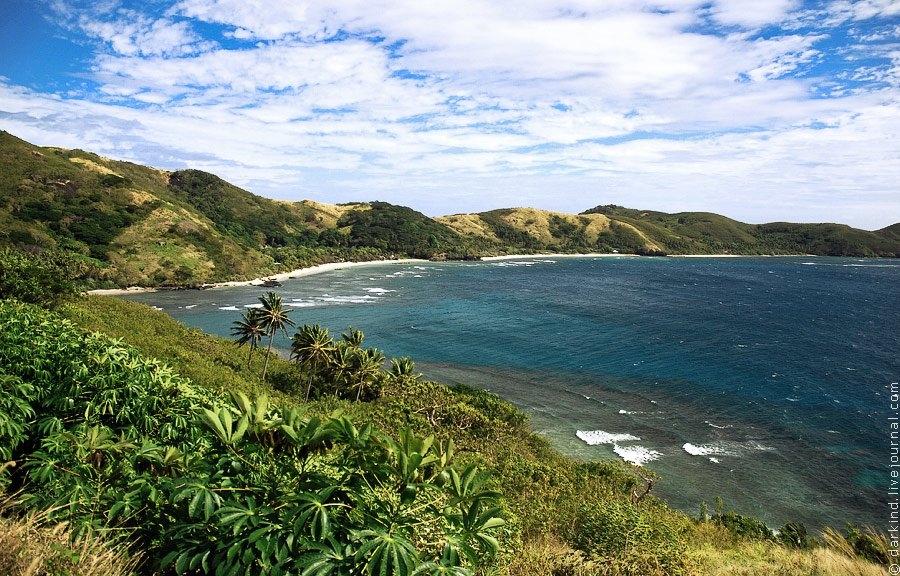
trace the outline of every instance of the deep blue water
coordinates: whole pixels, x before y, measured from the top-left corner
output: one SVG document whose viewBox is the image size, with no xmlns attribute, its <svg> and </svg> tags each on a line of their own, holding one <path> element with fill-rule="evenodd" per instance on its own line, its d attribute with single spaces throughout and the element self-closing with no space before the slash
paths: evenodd
<svg viewBox="0 0 900 576">
<path fill-rule="evenodd" d="M 794 519 L 815 527 L 856 522 L 883 529 L 887 521 L 889 384 L 900 379 L 900 261 L 821 258 L 717 258 L 543 257 L 491 262 L 399 264 L 357 267 L 289 280 L 278 290 L 299 323 L 322 323 L 336 336 L 352 324 L 366 333 L 366 345 L 379 347 L 389 356 L 411 356 L 427 377 L 448 383 L 463 382 L 493 390 L 530 413 L 534 428 L 566 454 L 585 459 L 618 458 L 639 462 L 664 476 L 653 492 L 690 513 L 721 495 L 729 507 L 764 519 L 775 527 Z M 143 294 L 128 298 L 159 306 L 184 323 L 225 337 L 245 306 L 254 304 L 265 288 L 245 287 Z"/>
</svg>

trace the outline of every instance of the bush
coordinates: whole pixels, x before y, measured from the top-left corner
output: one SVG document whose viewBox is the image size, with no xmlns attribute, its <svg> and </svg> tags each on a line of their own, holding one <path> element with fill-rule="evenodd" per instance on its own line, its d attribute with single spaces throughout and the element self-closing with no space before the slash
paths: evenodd
<svg viewBox="0 0 900 576">
<path fill-rule="evenodd" d="M 0 251 L 0 299 L 15 299 L 28 303 L 52 305 L 67 297 L 77 293 L 78 289 L 75 280 L 83 276 L 85 267 L 77 265 L 71 257 L 49 252 L 31 254 L 15 249 L 7 248 Z"/>
<path fill-rule="evenodd" d="M 572 545 L 597 561 L 610 565 L 612 573 L 637 576 L 674 576 L 690 573 L 686 553 L 687 548 L 677 520 L 663 509 L 652 506 L 637 506 L 621 499 L 600 499 L 586 504 L 577 522 Z"/>
</svg>

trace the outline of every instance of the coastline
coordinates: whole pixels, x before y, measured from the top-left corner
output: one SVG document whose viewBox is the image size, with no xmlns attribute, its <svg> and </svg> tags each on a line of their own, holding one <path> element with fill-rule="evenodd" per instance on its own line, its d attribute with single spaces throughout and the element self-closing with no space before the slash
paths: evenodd
<svg viewBox="0 0 900 576">
<path fill-rule="evenodd" d="M 637 255 L 625 253 L 554 253 L 550 254 L 520 254 L 496 256 L 486 256 L 479 259 L 481 261 L 496 261 L 522 259 L 549 258 L 567 258 L 590 257 L 638 257 Z"/>
<path fill-rule="evenodd" d="M 405 258 L 407 259 L 386 260 L 335 262 L 306 267 L 245 281 L 229 281 L 203 284 L 194 289 L 208 289 L 224 287 L 257 286 L 263 286 L 267 282 L 279 282 L 300 277 L 313 275 L 336 270 L 367 265 L 379 265 L 430 262 L 423 259 Z M 133 286 L 124 288 L 90 290 L 86 294 L 106 296 L 111 296 L 140 293 L 149 293 L 159 291 L 159 288 Z"/>
<path fill-rule="evenodd" d="M 245 281 L 228 281 L 203 284 L 195 288 L 187 289 L 209 289 L 223 287 L 262 286 L 267 282 L 281 282 L 285 280 L 353 267 L 369 265 L 381 265 L 430 262 L 429 260 L 412 258 L 405 259 L 336 262 L 328 263 L 302 268 Z M 548 254 L 516 254 L 480 257 L 479 261 L 485 262 L 524 259 L 549 258 L 628 258 L 647 257 L 628 253 L 552 253 Z M 141 293 L 152 293 L 160 290 L 160 288 L 150 287 L 131 286 L 126 288 L 98 289 L 87 291 L 90 295 L 112 296 Z M 761 257 L 758 255 L 712 254 L 690 254 L 688 255 L 667 255 L 672 258 L 728 258 Z"/>
</svg>

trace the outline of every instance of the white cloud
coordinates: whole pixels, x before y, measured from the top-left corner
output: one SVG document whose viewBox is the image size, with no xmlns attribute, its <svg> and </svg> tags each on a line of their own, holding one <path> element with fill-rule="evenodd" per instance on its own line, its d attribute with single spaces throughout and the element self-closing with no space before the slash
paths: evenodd
<svg viewBox="0 0 900 576">
<path fill-rule="evenodd" d="M 809 29 L 814 15 L 795 0 L 728 1 L 530 0 L 508 4 L 463 0 L 453 3 L 363 1 L 287 2 L 263 8 L 261 3 L 231 0 L 182 0 L 155 19 L 107 6 L 103 16 L 68 15 L 107 47 L 96 55 L 91 75 L 102 86 L 96 94 L 76 98 L 46 95 L 0 83 L 0 123 L 9 131 L 40 144 L 75 146 L 163 168 L 199 167 L 273 198 L 337 201 L 379 198 L 436 214 L 522 205 L 577 211 L 608 202 L 667 210 L 713 210 L 750 220 L 797 219 L 837 205 L 868 227 L 887 225 L 886 217 L 900 213 L 900 195 L 890 183 L 900 181 L 899 103 L 874 82 L 897 84 L 898 52 L 886 47 L 878 54 L 881 63 L 848 69 L 866 84 L 852 85 L 852 78 L 808 74 L 832 55 L 828 29 Z M 854 22 L 875 38 L 869 19 L 893 14 L 891 2 L 832 3 L 833 22 Z M 789 29 L 763 36 L 756 29 L 789 21 Z M 880 203 L 882 209 L 867 215 L 850 207 Z M 216 30 L 217 37 L 200 37 L 200 27 Z M 827 90 L 842 97 L 818 97 Z M 861 44 L 852 49 L 873 55 Z"/>
<path fill-rule="evenodd" d="M 798 0 L 716 0 L 712 5 L 710 12 L 714 19 L 723 24 L 740 26 L 746 28 L 757 28 L 773 24 L 777 24 L 787 19 L 790 12 L 798 7 L 800 3 Z"/>
</svg>

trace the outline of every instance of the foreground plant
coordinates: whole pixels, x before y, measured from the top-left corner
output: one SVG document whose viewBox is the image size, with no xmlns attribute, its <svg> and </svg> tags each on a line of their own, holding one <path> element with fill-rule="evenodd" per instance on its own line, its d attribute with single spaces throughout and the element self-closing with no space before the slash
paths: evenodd
<svg viewBox="0 0 900 576">
<path fill-rule="evenodd" d="M 0 481 L 26 491 L 23 502 L 33 508 L 53 509 L 50 518 L 79 528 L 127 530 L 149 557 L 147 569 L 173 570 L 179 574 L 397 574 L 467 574 L 491 561 L 500 548 L 494 532 L 503 525 L 499 493 L 491 487 L 488 475 L 472 466 L 457 469 L 453 464 L 454 444 L 403 430 L 396 439 L 367 424 L 360 428 L 338 412 L 324 419 L 270 403 L 265 394 L 252 399 L 238 391 L 222 398 L 183 379 L 162 363 L 146 359 L 121 342 L 83 333 L 55 314 L 12 301 L 0 305 L 0 379 L 4 393 L 0 408 L 0 436 L 10 465 L 0 471 Z"/>
</svg>

